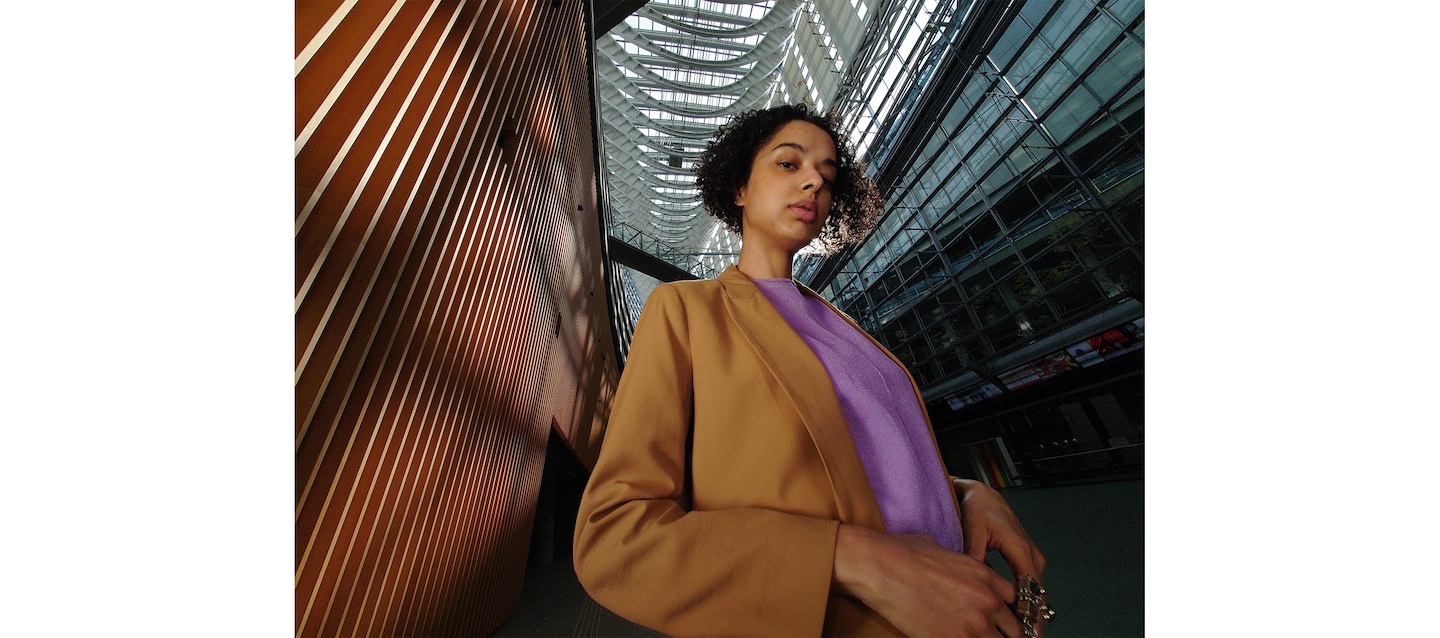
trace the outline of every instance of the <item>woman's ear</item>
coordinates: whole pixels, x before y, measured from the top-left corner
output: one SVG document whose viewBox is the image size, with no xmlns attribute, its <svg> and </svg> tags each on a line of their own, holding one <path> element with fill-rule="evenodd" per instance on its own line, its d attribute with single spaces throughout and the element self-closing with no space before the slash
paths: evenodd
<svg viewBox="0 0 1440 638">
<path fill-rule="evenodd" d="M 734 204 L 739 207 L 744 207 L 744 200 L 747 188 L 743 185 L 735 192 Z"/>
</svg>

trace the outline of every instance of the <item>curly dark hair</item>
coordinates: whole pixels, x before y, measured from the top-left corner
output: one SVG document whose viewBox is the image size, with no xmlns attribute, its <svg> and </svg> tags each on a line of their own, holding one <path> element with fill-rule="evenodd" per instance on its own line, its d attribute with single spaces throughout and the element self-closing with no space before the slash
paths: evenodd
<svg viewBox="0 0 1440 638">
<path fill-rule="evenodd" d="M 832 253 L 846 245 L 860 242 L 873 227 L 884 206 L 876 185 L 865 173 L 865 165 L 855 160 L 848 140 L 839 130 L 838 116 L 833 110 L 821 116 L 802 103 L 749 111 L 737 115 L 718 129 L 700 157 L 694 170 L 705 209 L 738 235 L 742 235 L 742 209 L 734 203 L 735 194 L 748 182 L 754 158 L 783 125 L 796 120 L 808 122 L 824 130 L 836 144 L 838 171 L 831 188 L 831 210 L 819 236 L 820 242 L 826 253 Z"/>
</svg>

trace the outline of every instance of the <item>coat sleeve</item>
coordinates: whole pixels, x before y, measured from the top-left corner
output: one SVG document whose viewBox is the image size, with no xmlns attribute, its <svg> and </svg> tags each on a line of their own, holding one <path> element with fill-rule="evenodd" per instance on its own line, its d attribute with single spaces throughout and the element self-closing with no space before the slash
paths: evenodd
<svg viewBox="0 0 1440 638">
<path fill-rule="evenodd" d="M 694 399 L 691 339 L 705 337 L 690 333 L 684 300 L 673 286 L 660 286 L 652 294 L 638 322 L 626 368 L 614 398 L 602 448 L 580 504 L 574 541 L 574 566 L 581 583 L 595 600 L 626 619 L 672 635 L 820 635 L 824 624 L 839 522 L 768 509 L 743 507 L 713 511 L 690 511 L 687 484 L 689 444 Z"/>
</svg>

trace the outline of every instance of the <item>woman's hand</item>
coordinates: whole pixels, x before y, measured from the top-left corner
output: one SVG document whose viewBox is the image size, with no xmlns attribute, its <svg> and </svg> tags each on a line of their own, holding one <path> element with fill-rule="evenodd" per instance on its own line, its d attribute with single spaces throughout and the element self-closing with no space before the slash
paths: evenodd
<svg viewBox="0 0 1440 638">
<path fill-rule="evenodd" d="M 982 561 L 937 545 L 929 536 L 918 534 L 888 534 L 860 526 L 842 524 L 837 538 L 832 586 L 833 593 L 856 597 L 908 636 L 1020 637 L 1022 632 L 1019 621 L 1008 606 L 1016 599 L 1015 586 L 999 576 Z"/>
<path fill-rule="evenodd" d="M 1012 510 L 999 493 L 982 482 L 952 477 L 952 484 L 958 498 L 966 554 L 983 563 L 988 550 L 999 550 L 1017 577 L 1022 574 L 1029 574 L 1043 585 L 1043 573 L 1046 563 L 1045 559 L 1023 528 Z"/>
</svg>

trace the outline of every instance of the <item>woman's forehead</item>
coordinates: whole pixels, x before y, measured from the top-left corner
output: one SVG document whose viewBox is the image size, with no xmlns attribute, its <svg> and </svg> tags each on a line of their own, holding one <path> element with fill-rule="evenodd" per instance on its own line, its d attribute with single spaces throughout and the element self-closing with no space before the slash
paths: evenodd
<svg viewBox="0 0 1440 638">
<path fill-rule="evenodd" d="M 835 163 L 835 145 L 829 134 L 819 127 L 809 122 L 798 120 L 793 120 L 781 126 L 771 138 L 766 146 L 767 152 L 787 148 L 803 153 L 822 155 L 826 156 L 825 163 Z"/>
</svg>

